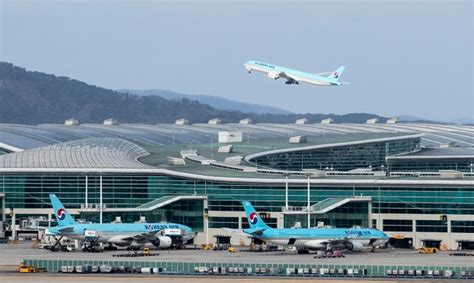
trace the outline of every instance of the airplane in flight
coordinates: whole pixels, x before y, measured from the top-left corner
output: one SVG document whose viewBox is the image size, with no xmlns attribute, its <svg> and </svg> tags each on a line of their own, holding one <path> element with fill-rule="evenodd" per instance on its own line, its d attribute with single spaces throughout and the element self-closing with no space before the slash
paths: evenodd
<svg viewBox="0 0 474 283">
<path fill-rule="evenodd" d="M 314 74 L 300 71 L 279 66 L 267 63 L 256 61 L 247 61 L 244 65 L 248 72 L 256 71 L 266 73 L 268 77 L 275 80 L 281 78 L 286 80 L 285 84 L 298 84 L 301 82 L 321 86 L 337 86 L 345 84 L 350 84 L 347 82 L 338 82 L 345 68 L 344 66 L 339 67 L 336 71 L 331 72 L 319 73 Z"/>
<path fill-rule="evenodd" d="M 46 235 L 58 236 L 62 237 L 65 236 L 72 239 L 76 239 L 82 242 L 86 242 L 88 238 L 95 238 L 97 243 L 103 243 L 111 245 L 131 247 L 139 247 L 144 245 L 150 243 L 159 248 L 169 248 L 173 243 L 172 239 L 168 234 L 181 235 L 184 243 L 194 238 L 196 234 L 191 228 L 181 224 L 167 223 L 106 223 L 102 224 L 96 223 L 80 223 L 76 222 L 70 213 L 69 213 L 55 194 L 49 194 L 54 213 L 58 221 L 58 226 L 47 228 Z"/>
<path fill-rule="evenodd" d="M 264 241 L 279 245 L 296 247 L 301 254 L 307 253 L 311 250 L 324 250 L 328 251 L 334 249 L 345 249 L 356 252 L 361 251 L 365 248 L 369 247 L 373 249 L 377 246 L 385 245 L 389 238 L 384 232 L 371 228 L 350 228 L 346 229 L 342 228 L 291 228 L 277 229 L 269 227 L 261 218 L 249 201 L 242 202 L 250 228 L 242 230 L 246 234 Z"/>
</svg>

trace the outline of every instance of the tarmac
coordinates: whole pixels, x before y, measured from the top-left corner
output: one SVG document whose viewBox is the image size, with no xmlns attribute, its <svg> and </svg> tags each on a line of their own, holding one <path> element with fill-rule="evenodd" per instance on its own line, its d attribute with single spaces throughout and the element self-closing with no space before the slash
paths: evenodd
<svg viewBox="0 0 474 283">
<path fill-rule="evenodd" d="M 449 256 L 453 252 L 444 251 L 434 254 L 420 254 L 414 250 L 387 249 L 378 250 L 374 253 L 365 252 L 361 253 L 346 252 L 344 258 L 337 258 L 315 259 L 314 254 L 300 255 L 296 251 L 260 252 L 248 252 L 246 247 L 241 247 L 237 253 L 231 253 L 227 251 L 181 250 L 154 250 L 153 253 L 159 253 L 159 256 L 147 257 L 131 257 L 130 261 L 183 262 L 246 263 L 280 263 L 303 264 L 319 264 L 406 265 L 443 266 L 461 266 L 474 267 L 474 256 Z M 0 282 L 64 282 L 66 277 L 68 283 L 101 282 L 114 281 L 118 283 L 132 280 L 136 283 L 145 282 L 191 282 L 195 283 L 208 282 L 255 282 L 258 278 L 259 282 L 265 281 L 276 282 L 296 282 L 296 280 L 308 280 L 308 278 L 261 278 L 249 277 L 245 278 L 235 277 L 183 276 L 176 277 L 127 274 L 85 274 L 81 275 L 73 274 L 44 273 L 32 274 L 16 274 L 15 269 L 23 259 L 57 259 L 80 260 L 128 260 L 128 257 L 114 257 L 114 255 L 120 255 L 132 253 L 124 250 L 112 251 L 107 251 L 100 253 L 84 253 L 78 250 L 70 252 L 54 252 L 36 248 L 30 241 L 17 244 L 0 244 Z M 369 278 L 352 279 L 348 278 L 340 279 L 328 279 L 318 278 L 318 282 L 366 282 Z M 407 282 L 409 281 L 393 279 L 370 279 L 371 282 Z M 432 282 L 444 282 L 444 280 L 437 279 Z M 432 281 L 427 279 L 417 279 L 426 282 Z"/>
<path fill-rule="evenodd" d="M 280 263 L 303 264 L 328 264 L 405 265 L 444 266 L 449 265 L 474 267 L 474 256 L 450 256 L 450 251 L 441 251 L 435 254 L 419 254 L 416 250 L 394 249 L 378 249 L 375 253 L 365 252 L 356 252 L 358 253 L 346 252 L 344 258 L 335 258 L 315 259 L 313 253 L 309 254 L 297 254 L 296 251 L 260 252 L 252 252 L 244 251 L 247 247 L 242 247 L 237 253 L 229 253 L 228 251 L 183 250 L 154 250 L 153 253 L 159 253 L 159 256 L 147 257 L 131 257 L 129 260 L 171 262 L 201 262 L 232 263 Z M 0 245 L 0 266 L 11 265 L 17 265 L 24 259 L 57 259 L 80 260 L 88 259 L 95 260 L 127 260 L 127 257 L 115 257 L 112 255 L 120 255 L 132 253 L 124 250 L 112 251 L 107 251 L 100 253 L 87 253 L 77 250 L 70 252 L 52 252 L 48 250 L 34 248 L 31 242 L 27 242 L 16 244 L 4 244 Z M 474 250 L 470 252 L 474 254 Z"/>
</svg>

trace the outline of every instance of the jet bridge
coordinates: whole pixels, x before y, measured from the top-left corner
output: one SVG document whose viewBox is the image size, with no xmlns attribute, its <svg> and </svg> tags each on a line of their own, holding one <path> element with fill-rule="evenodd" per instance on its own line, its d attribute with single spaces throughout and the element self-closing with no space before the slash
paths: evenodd
<svg viewBox="0 0 474 283">
<path fill-rule="evenodd" d="M 311 206 L 309 210 L 305 207 L 299 207 L 289 206 L 288 209 L 283 208 L 284 224 L 285 227 L 291 227 L 295 226 L 295 223 L 301 224 L 302 227 L 308 227 L 307 223 L 308 213 L 310 216 L 310 227 L 334 226 L 340 228 L 348 228 L 353 226 L 370 227 L 371 211 L 371 197 L 361 196 L 353 196 L 355 197 L 343 198 L 339 198 L 337 197 L 325 199 Z"/>
</svg>

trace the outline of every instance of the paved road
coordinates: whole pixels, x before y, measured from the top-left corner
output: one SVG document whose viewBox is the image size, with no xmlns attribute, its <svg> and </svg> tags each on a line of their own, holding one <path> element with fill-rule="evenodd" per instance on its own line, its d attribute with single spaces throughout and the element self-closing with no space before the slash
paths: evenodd
<svg viewBox="0 0 474 283">
<path fill-rule="evenodd" d="M 295 252 L 264 252 L 260 253 L 248 252 L 239 252 L 231 254 L 225 251 L 212 251 L 192 250 L 152 251 L 161 254 L 155 257 L 119 258 L 111 256 L 117 254 L 126 254 L 129 252 L 123 251 L 110 251 L 102 253 L 84 253 L 80 251 L 66 252 L 51 252 L 47 250 L 37 249 L 32 248 L 31 243 L 22 243 L 20 244 L 4 244 L 0 245 L 0 266 L 5 265 L 17 265 L 21 260 L 26 258 L 33 259 L 61 259 L 82 260 L 86 259 L 97 260 L 117 260 L 175 262 L 213 262 L 220 263 L 224 262 L 241 263 L 295 263 L 306 264 L 310 263 L 319 264 L 366 264 L 389 265 L 416 265 L 439 266 L 455 265 L 458 266 L 474 266 L 474 257 L 459 257 L 449 256 L 449 252 L 440 252 L 436 254 L 426 255 L 421 255 L 412 250 L 377 250 L 376 254 L 370 253 L 346 253 L 346 258 L 326 259 L 314 259 L 314 254 L 306 255 L 299 255 Z"/>
<path fill-rule="evenodd" d="M 76 283 L 103 282 L 115 282 L 119 283 L 123 282 L 144 283 L 155 282 L 162 283 L 203 283 L 212 282 L 241 283 L 260 282 L 283 283 L 297 283 L 302 281 L 309 282 L 314 282 L 315 278 L 299 278 L 295 279 L 273 278 L 267 278 L 251 277 L 247 278 L 237 277 L 186 277 L 182 276 L 178 277 L 158 277 L 151 275 L 143 275 L 139 276 L 133 275 L 81 275 L 41 274 L 27 274 L 5 275 L 0 272 L 0 282 L 5 283 L 36 283 L 40 282 L 51 283 L 59 282 Z M 317 283 L 353 283 L 372 282 L 379 283 L 388 282 L 393 283 L 397 282 L 404 283 L 410 282 L 407 280 L 369 280 L 366 278 L 358 280 L 346 279 L 321 279 L 317 278 Z M 425 283 L 431 282 L 435 283 L 448 282 L 455 282 L 459 280 L 420 280 Z"/>
</svg>

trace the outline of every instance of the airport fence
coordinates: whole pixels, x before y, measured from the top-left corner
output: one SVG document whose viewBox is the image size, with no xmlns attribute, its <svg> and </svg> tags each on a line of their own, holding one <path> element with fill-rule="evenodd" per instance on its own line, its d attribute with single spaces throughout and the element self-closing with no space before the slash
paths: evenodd
<svg viewBox="0 0 474 283">
<path fill-rule="evenodd" d="M 205 275 L 228 276 L 283 276 L 306 277 L 366 277 L 385 278 L 389 277 L 406 278 L 474 279 L 474 266 L 449 266 L 397 265 L 362 265 L 340 264 L 302 264 L 280 263 L 247 263 L 197 262 L 166 262 L 131 260 L 83 260 L 43 259 L 24 259 L 26 264 L 45 269 L 50 272 L 78 273 L 93 272 L 102 272 L 154 273 L 170 275 Z"/>
</svg>

